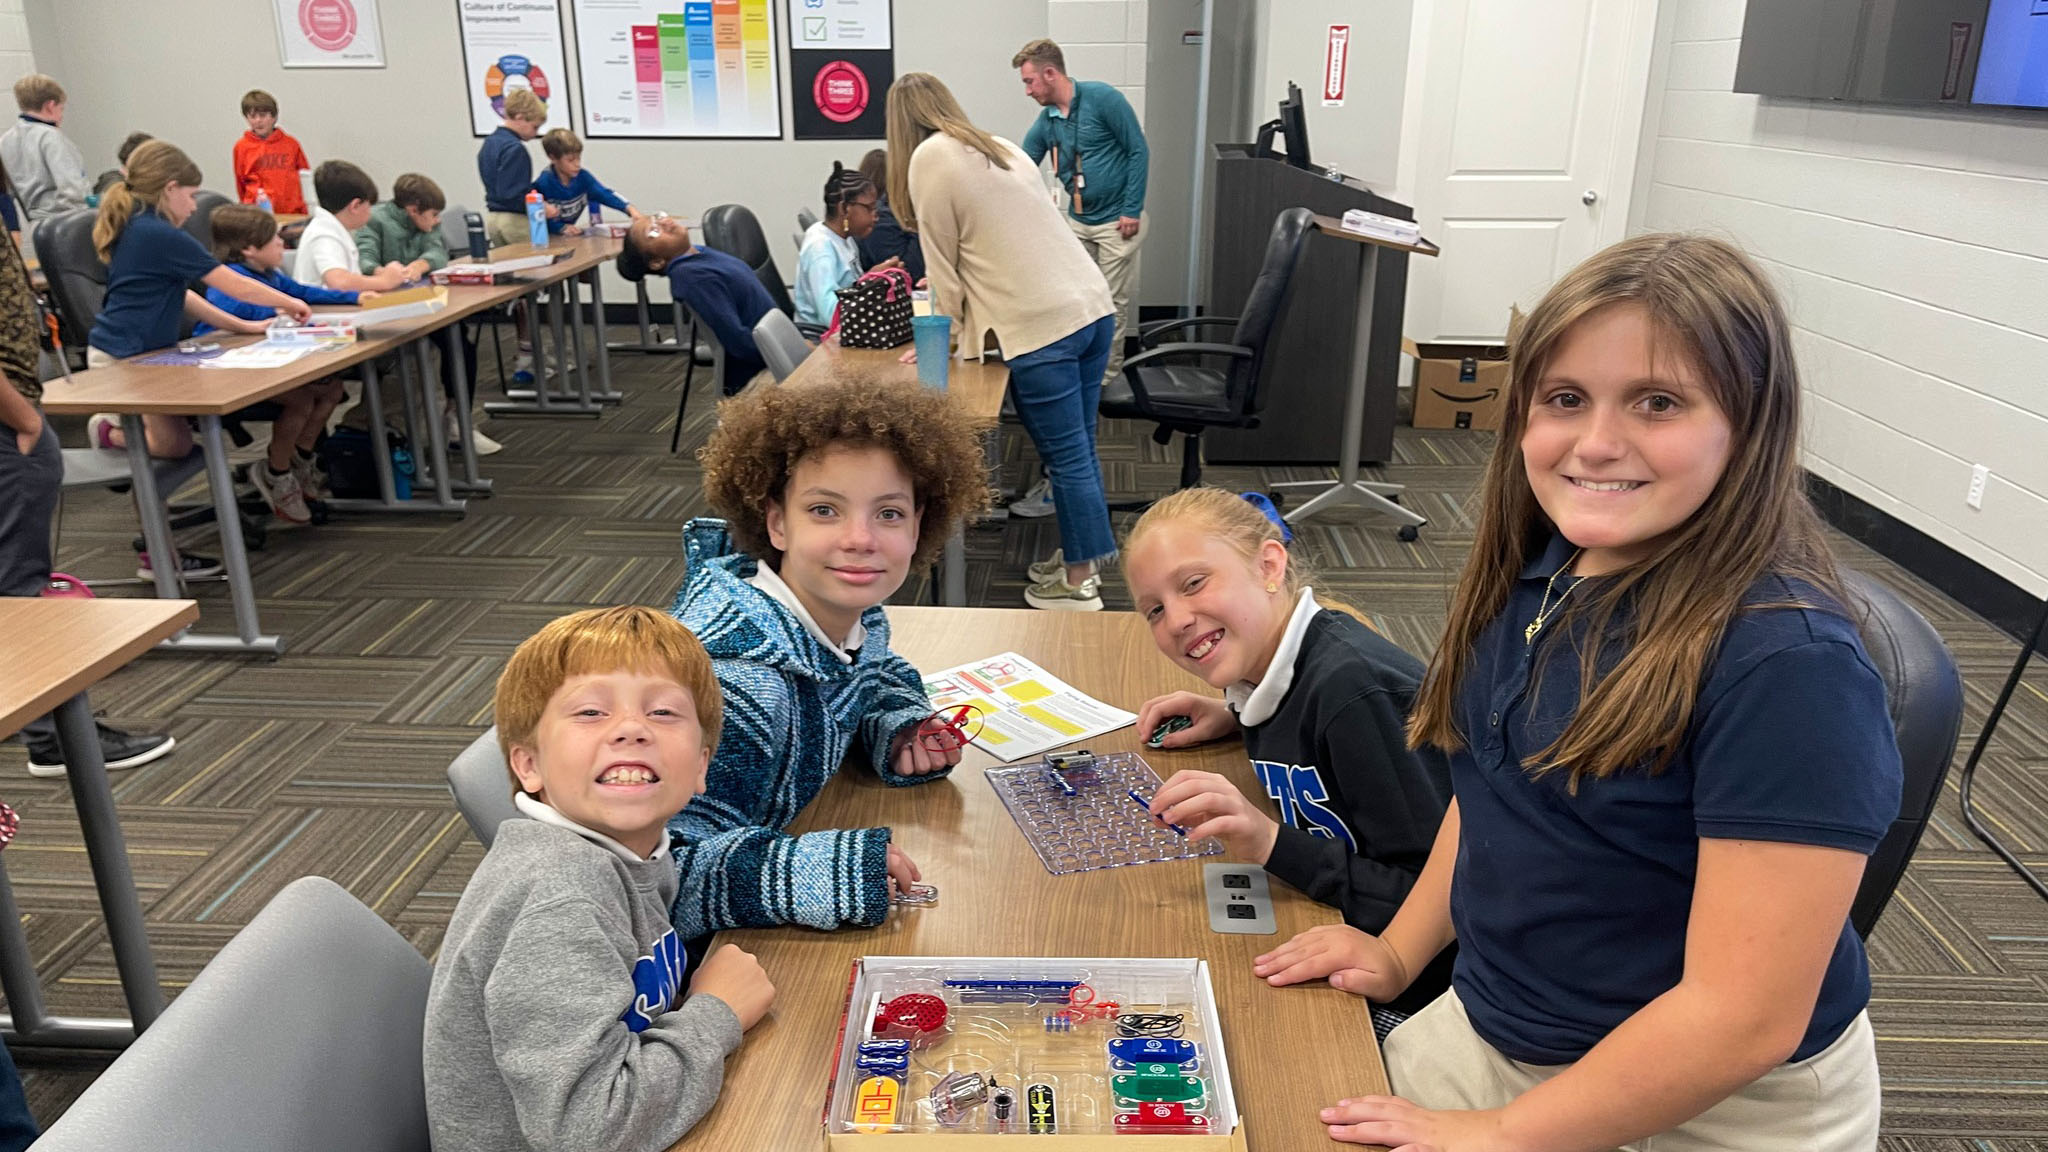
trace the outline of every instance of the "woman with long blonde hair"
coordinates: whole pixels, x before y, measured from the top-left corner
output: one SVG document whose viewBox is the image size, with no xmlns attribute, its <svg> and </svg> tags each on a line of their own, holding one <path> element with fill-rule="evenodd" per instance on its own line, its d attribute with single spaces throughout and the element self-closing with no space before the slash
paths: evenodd
<svg viewBox="0 0 2048 1152">
<path fill-rule="evenodd" d="M 1008 364 L 1015 408 L 1049 473 L 1062 548 L 1051 561 L 1033 565 L 1025 602 L 1042 610 L 1100 610 L 1098 567 L 1116 551 L 1096 449 L 1096 413 L 1114 329 L 1114 310 L 1106 280 L 1061 217 L 1037 169 L 1017 145 L 975 127 L 945 85 L 928 73 L 912 72 L 894 81 L 887 103 L 889 200 L 904 229 L 920 233 L 935 313 L 953 318 L 962 357 L 980 358 L 991 343 Z"/>
<path fill-rule="evenodd" d="M 1254 962 L 1273 984 L 1317 978 L 1376 1000 L 1388 999 L 1453 939 L 1459 944 L 1451 989 L 1392 1033 L 1384 1049 L 1394 1096 L 1343 1100 L 1322 1112 L 1334 1139 L 1456 1152 L 1497 1148 L 1866 1152 L 1876 1146 L 1879 1094 L 1865 954 L 1848 916 L 1867 860 L 1898 812 L 1902 771 L 1882 681 L 1862 646 L 1798 471 L 1799 387 L 1785 311 L 1763 274 L 1730 244 L 1702 237 L 1646 234 L 1598 253 L 1557 282 L 1512 339 L 1509 403 L 1483 486 L 1477 535 L 1411 723 L 1410 739 L 1450 753 L 1454 799 L 1420 879 L 1383 935 L 1314 928 Z"/>
</svg>

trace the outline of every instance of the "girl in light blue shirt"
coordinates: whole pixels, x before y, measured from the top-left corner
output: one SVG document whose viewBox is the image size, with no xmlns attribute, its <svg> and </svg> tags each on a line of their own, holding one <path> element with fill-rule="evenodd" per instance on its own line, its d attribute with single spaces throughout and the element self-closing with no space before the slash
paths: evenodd
<svg viewBox="0 0 2048 1152">
<path fill-rule="evenodd" d="M 796 320 L 801 324 L 828 327 L 835 313 L 837 292 L 854 282 L 861 273 L 857 240 L 868 235 L 875 227 L 879 194 L 873 183 L 859 172 L 835 162 L 824 192 L 825 218 L 809 227 L 802 239 L 795 292 Z M 893 258 L 877 265 L 877 269 L 901 266 L 901 259 Z"/>
</svg>

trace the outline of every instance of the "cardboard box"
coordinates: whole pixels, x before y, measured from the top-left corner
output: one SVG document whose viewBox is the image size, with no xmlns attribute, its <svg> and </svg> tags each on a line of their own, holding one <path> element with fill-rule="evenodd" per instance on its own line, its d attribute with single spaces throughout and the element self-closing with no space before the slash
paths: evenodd
<svg viewBox="0 0 2048 1152">
<path fill-rule="evenodd" d="M 1506 347 L 1498 345 L 1441 343 L 1419 343 L 1403 340 L 1404 352 L 1415 357 L 1413 427 L 1498 430 L 1505 407 L 1510 381 Z"/>
</svg>

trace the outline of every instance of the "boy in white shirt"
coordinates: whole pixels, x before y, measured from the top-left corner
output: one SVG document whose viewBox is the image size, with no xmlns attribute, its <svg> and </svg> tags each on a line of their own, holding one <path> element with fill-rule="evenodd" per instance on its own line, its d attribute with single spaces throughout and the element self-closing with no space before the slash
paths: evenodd
<svg viewBox="0 0 2048 1152">
<path fill-rule="evenodd" d="M 384 291 L 400 287 L 408 278 L 407 267 L 391 262 L 366 275 L 358 269 L 360 259 L 353 232 L 367 224 L 378 195 L 376 185 L 360 167 L 346 161 L 330 160 L 322 163 L 313 174 L 317 206 L 299 240 L 293 279 L 339 291 Z"/>
</svg>

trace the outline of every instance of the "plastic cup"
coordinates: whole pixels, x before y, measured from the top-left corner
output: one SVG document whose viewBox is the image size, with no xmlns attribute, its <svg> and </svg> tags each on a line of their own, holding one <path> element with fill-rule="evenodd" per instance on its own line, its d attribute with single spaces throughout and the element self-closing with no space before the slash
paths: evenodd
<svg viewBox="0 0 2048 1152">
<path fill-rule="evenodd" d="M 947 389 L 949 377 L 950 349 L 950 317 L 942 315 L 930 316 L 914 316 L 912 323 L 919 381 L 922 385 L 940 390 Z"/>
</svg>

